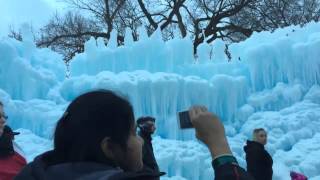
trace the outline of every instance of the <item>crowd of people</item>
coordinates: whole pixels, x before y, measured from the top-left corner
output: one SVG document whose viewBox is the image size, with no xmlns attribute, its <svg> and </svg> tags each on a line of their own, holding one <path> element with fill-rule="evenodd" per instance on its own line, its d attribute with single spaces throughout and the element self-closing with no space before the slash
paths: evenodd
<svg viewBox="0 0 320 180">
<path fill-rule="evenodd" d="M 129 101 L 113 92 L 106 90 L 96 90 L 81 95 L 71 102 L 57 124 L 54 135 L 54 148 L 40 155 L 28 164 L 22 154 L 14 147 L 14 137 L 20 133 L 13 131 L 6 123 L 8 118 L 4 111 L 4 105 L 0 101 L 0 180 L 119 180 L 158 180 L 167 173 L 161 172 L 154 155 L 152 143 L 152 134 L 156 131 L 155 118 L 148 116 L 135 119 L 132 106 Z M 205 106 L 194 106 L 189 109 L 190 120 L 196 132 L 196 137 L 205 144 L 210 152 L 212 160 L 212 165 L 216 180 L 271 180 L 273 175 L 272 167 L 273 163 L 272 158 L 264 147 L 267 142 L 267 131 L 261 128 L 253 130 L 253 139 L 248 141 L 244 148 L 246 153 L 247 171 L 240 167 L 229 146 L 226 136 L 224 126 L 216 115 L 209 112 Z M 306 180 L 306 176 L 293 172 L 290 175 L 293 180 Z"/>
</svg>

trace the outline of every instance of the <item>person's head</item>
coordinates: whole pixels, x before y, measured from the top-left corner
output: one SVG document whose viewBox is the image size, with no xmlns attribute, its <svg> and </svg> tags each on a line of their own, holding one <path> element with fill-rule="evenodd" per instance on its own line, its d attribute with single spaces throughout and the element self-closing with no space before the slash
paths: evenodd
<svg viewBox="0 0 320 180">
<path fill-rule="evenodd" d="M 254 129 L 253 134 L 253 139 L 254 141 L 262 144 L 265 145 L 267 144 L 267 132 L 262 128 L 256 128 L 258 129 Z"/>
<path fill-rule="evenodd" d="M 139 170 L 143 167 L 142 158 L 142 149 L 143 141 L 140 137 L 136 135 L 136 128 L 134 118 L 133 109 L 130 103 L 125 99 L 108 90 L 98 90 L 83 94 L 76 98 L 68 107 L 62 118 L 58 121 L 54 136 L 54 150 L 53 150 L 58 162 L 81 162 L 86 161 L 102 163 L 118 166 L 127 171 L 134 171 Z"/>
<path fill-rule="evenodd" d="M 156 128 L 155 123 L 155 119 L 154 117 L 146 116 L 147 117 L 142 117 L 138 118 L 137 123 L 137 124 L 141 131 L 144 131 L 152 134 L 153 133 L 155 132 Z"/>
<path fill-rule="evenodd" d="M 7 116 L 5 115 L 4 110 L 4 106 L 2 102 L 0 100 L 0 138 L 3 132 Z"/>
</svg>

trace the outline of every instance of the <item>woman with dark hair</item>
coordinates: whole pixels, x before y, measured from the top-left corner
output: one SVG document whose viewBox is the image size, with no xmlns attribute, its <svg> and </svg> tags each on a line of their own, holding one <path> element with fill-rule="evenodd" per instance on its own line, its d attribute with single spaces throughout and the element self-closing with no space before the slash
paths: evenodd
<svg viewBox="0 0 320 180">
<path fill-rule="evenodd" d="M 54 137 L 54 149 L 39 156 L 20 173 L 15 179 L 18 180 L 120 180 L 124 179 L 129 180 L 150 180 L 159 179 L 160 173 L 149 171 L 147 172 L 141 171 L 143 167 L 142 156 L 143 139 L 136 135 L 136 128 L 133 111 L 132 107 L 128 101 L 110 91 L 103 90 L 86 93 L 76 98 L 68 107 L 62 118 L 58 122 Z M 216 180 L 227 179 L 231 177 L 241 179 L 248 179 L 247 175 L 237 164 L 226 141 L 222 124 L 209 113 L 204 113 L 198 108 L 194 108 L 190 110 L 190 115 L 196 129 L 198 137 L 215 153 L 214 167 L 216 171 Z M 214 130 L 219 130 L 211 132 L 209 126 L 214 126 Z"/>
<path fill-rule="evenodd" d="M 68 107 L 62 118 L 58 121 L 54 136 L 54 149 L 38 157 L 21 172 L 16 178 L 18 180 L 36 180 L 57 179 L 62 180 L 83 179 L 97 179 L 105 177 L 105 179 L 120 179 L 125 177 L 154 176 L 158 176 L 158 174 L 146 173 L 135 173 L 143 167 L 142 158 L 142 150 L 143 140 L 137 135 L 132 107 L 129 102 L 110 91 L 100 90 L 84 94 L 76 98 Z"/>
</svg>

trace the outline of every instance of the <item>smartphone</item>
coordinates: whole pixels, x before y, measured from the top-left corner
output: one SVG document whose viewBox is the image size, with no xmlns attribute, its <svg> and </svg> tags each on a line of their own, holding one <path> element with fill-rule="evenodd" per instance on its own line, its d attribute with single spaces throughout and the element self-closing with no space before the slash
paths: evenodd
<svg viewBox="0 0 320 180">
<path fill-rule="evenodd" d="M 178 112 L 178 121 L 180 122 L 178 122 L 180 126 L 181 129 L 184 129 L 193 128 L 193 126 L 191 122 L 190 116 L 189 115 L 189 111 L 181 111 L 183 112 Z"/>
</svg>

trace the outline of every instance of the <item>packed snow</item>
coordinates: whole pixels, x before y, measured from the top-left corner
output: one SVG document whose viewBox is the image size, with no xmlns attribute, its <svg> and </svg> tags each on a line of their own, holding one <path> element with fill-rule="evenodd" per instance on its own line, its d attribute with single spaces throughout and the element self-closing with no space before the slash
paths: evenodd
<svg viewBox="0 0 320 180">
<path fill-rule="evenodd" d="M 148 38 L 143 28 L 139 30 L 142 39 L 134 43 L 132 39 L 126 38 L 124 46 L 115 47 L 115 32 L 107 46 L 99 39 L 90 39 L 85 45 L 85 52 L 75 56 L 70 63 L 70 78 L 64 78 L 67 73 L 61 56 L 48 49 L 37 49 L 26 31 L 24 41 L 20 42 L 6 37 L 0 38 L 0 99 L 5 105 L 5 110 L 9 117 L 8 124 L 22 133 L 16 139 L 16 143 L 21 147 L 29 161 L 41 153 L 52 148 L 52 135 L 57 121 L 69 103 L 77 96 L 90 90 L 104 88 L 116 91 L 129 99 L 134 108 L 136 118 L 142 115 L 151 115 L 156 117 L 157 132 L 153 141 L 156 156 L 161 170 L 169 173 L 162 179 L 189 180 L 208 180 L 214 177 L 210 156 L 206 147 L 195 139 L 193 130 L 179 130 L 176 114 L 194 104 L 206 105 L 210 111 L 219 115 L 225 126 L 228 138 L 233 152 L 242 167 L 246 167 L 245 156 L 243 147 L 247 139 L 251 139 L 252 130 L 261 126 L 268 131 L 268 142 L 267 149 L 273 157 L 275 163 L 273 167 L 275 180 L 290 180 L 289 171 L 293 170 L 304 174 L 312 180 L 320 180 L 320 161 L 316 160 L 320 155 L 320 24 L 311 22 L 303 28 L 295 26 L 277 30 L 273 33 L 267 32 L 255 33 L 248 40 L 228 46 L 232 56 L 230 63 L 224 52 L 225 43 L 219 40 L 211 44 L 203 44 L 199 46 L 197 59 L 192 54 L 192 42 L 188 38 L 180 39 L 179 38 L 164 42 L 158 30 Z"/>
</svg>

